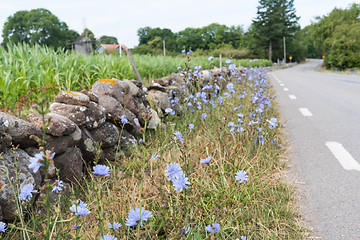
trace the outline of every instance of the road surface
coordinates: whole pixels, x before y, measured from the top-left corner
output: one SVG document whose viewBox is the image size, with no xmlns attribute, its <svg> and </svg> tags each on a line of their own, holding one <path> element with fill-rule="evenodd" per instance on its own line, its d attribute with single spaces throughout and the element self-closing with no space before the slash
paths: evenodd
<svg viewBox="0 0 360 240">
<path fill-rule="evenodd" d="M 289 138 L 289 157 L 292 168 L 296 170 L 299 185 L 302 192 L 300 199 L 301 212 L 314 228 L 313 238 L 330 239 L 360 239 L 360 93 L 360 76 L 320 72 L 315 69 L 323 62 L 319 60 L 311 60 L 307 63 L 298 65 L 294 67 L 269 73 L 272 84 L 277 94 L 280 108 Z"/>
</svg>

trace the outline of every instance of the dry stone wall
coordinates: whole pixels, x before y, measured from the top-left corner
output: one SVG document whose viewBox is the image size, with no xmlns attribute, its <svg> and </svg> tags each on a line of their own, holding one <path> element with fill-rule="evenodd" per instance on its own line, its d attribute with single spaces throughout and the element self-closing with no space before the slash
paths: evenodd
<svg viewBox="0 0 360 240">
<path fill-rule="evenodd" d="M 13 221 L 15 208 L 14 195 L 8 180 L 16 178 L 15 171 L 20 171 L 19 180 L 19 189 L 26 184 L 35 184 L 39 187 L 44 179 L 40 171 L 34 173 L 29 167 L 29 158 L 40 152 L 38 143 L 32 135 L 39 138 L 43 137 L 44 119 L 47 124 L 45 132 L 46 149 L 52 150 L 55 154 L 53 166 L 49 168 L 48 177 L 56 178 L 55 166 L 59 171 L 60 179 L 68 183 L 80 182 L 83 177 L 85 164 L 91 165 L 96 158 L 101 162 L 114 160 L 118 157 L 130 154 L 132 149 L 138 144 L 136 137 L 140 135 L 146 119 L 150 119 L 146 129 L 156 129 L 161 123 L 160 117 L 169 105 L 170 87 L 170 82 L 180 80 L 178 74 L 158 80 L 162 84 L 152 83 L 146 87 L 134 80 L 101 79 L 93 84 L 91 91 L 84 90 L 80 92 L 70 91 L 62 91 L 55 98 L 55 102 L 50 105 L 49 112 L 43 116 L 35 112 L 28 114 L 26 121 L 4 112 L 0 112 L 0 149 L 2 161 L 0 161 L 0 220 Z M 120 119 L 124 114 L 128 121 L 124 124 Z"/>
<path fill-rule="evenodd" d="M 47 173 L 48 178 L 56 179 L 56 168 L 59 169 L 59 176 L 66 184 L 81 181 L 84 175 L 84 166 L 93 164 L 95 159 L 100 163 L 107 160 L 111 161 L 130 154 L 132 149 L 138 145 L 137 139 L 147 120 L 147 129 L 155 129 L 164 124 L 161 120 L 167 108 L 172 108 L 176 114 L 181 115 L 181 109 L 176 104 L 176 100 L 182 97 L 183 91 L 181 87 L 184 76 L 173 74 L 171 76 L 149 81 L 149 85 L 145 87 L 141 83 L 134 80 L 100 79 L 93 84 L 91 91 L 84 90 L 80 92 L 70 91 L 62 91 L 55 98 L 55 102 L 50 105 L 49 112 L 43 116 L 35 112 L 28 114 L 27 121 L 18 118 L 8 113 L 0 112 L 0 168 L 0 220 L 10 221 L 14 219 L 15 204 L 13 191 L 9 180 L 13 180 L 16 176 L 15 171 L 19 172 L 17 185 L 20 190 L 25 184 L 35 184 L 40 187 L 44 180 L 44 172 L 40 171 L 35 173 L 28 167 L 30 163 L 29 159 L 40 151 L 36 138 L 43 138 L 44 120 L 47 124 L 45 131 L 45 148 L 56 153 Z M 230 76 L 230 71 L 217 69 L 213 71 L 203 71 L 202 76 L 198 83 L 200 88 L 207 84 L 213 84 L 218 89 L 225 87 L 224 76 Z M 122 116 L 126 116 L 127 122 L 122 121 Z"/>
</svg>

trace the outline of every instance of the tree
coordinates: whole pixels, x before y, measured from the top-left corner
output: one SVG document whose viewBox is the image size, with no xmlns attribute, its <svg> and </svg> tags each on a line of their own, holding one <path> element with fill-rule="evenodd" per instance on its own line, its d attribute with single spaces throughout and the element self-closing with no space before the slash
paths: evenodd
<svg viewBox="0 0 360 240">
<path fill-rule="evenodd" d="M 118 44 L 118 42 L 117 38 L 112 36 L 108 36 L 104 35 L 105 36 L 101 36 L 98 40 L 97 42 L 98 44 L 96 45 L 105 44 Z"/>
<path fill-rule="evenodd" d="M 284 36 L 288 39 L 292 37 L 296 31 L 300 29 L 300 28 L 297 22 L 300 18 L 296 16 L 295 12 L 294 3 L 293 5 L 294 0 L 259 0 L 259 5 L 257 8 L 257 16 L 253 22 L 253 26 L 254 36 L 257 40 L 257 46 L 269 49 L 268 50 L 268 59 L 271 60 L 278 58 L 282 58 L 282 40 Z"/>
<path fill-rule="evenodd" d="M 2 34 L 3 40 L 2 45 L 6 46 L 9 43 L 20 43 L 37 44 L 51 46 L 56 49 L 60 47 L 65 47 L 67 42 L 72 41 L 74 36 L 76 35 L 73 30 L 69 30 L 66 23 L 59 21 L 59 19 L 48 10 L 43 8 L 39 8 L 28 11 L 19 11 L 8 18 L 4 25 Z"/>
<path fill-rule="evenodd" d="M 317 49 L 321 49 L 325 57 L 325 64 L 327 67 L 345 69 L 343 68 L 359 67 L 360 65 L 359 57 L 360 51 L 360 33 L 359 29 L 360 23 L 360 4 L 354 4 L 345 9 L 341 9 L 335 8 L 328 16 L 318 17 L 316 19 L 309 28 L 309 32 L 312 40 Z"/>
<path fill-rule="evenodd" d="M 141 28 L 137 31 L 139 39 L 139 45 L 144 45 L 142 44 L 148 45 L 152 44 L 151 48 L 152 47 L 158 50 L 162 50 L 163 46 L 163 41 L 167 42 L 166 43 L 166 47 L 167 51 L 175 51 L 177 50 L 176 39 L 176 35 L 169 29 L 165 28 L 163 29 L 159 28 L 143 27 L 145 28 Z"/>
</svg>

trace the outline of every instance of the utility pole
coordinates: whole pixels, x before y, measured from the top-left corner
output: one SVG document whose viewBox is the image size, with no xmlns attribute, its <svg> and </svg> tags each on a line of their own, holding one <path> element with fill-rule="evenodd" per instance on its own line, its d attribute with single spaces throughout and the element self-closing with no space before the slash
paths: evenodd
<svg viewBox="0 0 360 240">
<path fill-rule="evenodd" d="M 283 61 L 285 65 L 286 63 L 286 39 L 284 35 L 283 39 L 284 51 L 284 60 Z"/>
<path fill-rule="evenodd" d="M 164 57 L 166 55 L 165 42 L 165 40 L 163 40 L 163 51 Z"/>
</svg>

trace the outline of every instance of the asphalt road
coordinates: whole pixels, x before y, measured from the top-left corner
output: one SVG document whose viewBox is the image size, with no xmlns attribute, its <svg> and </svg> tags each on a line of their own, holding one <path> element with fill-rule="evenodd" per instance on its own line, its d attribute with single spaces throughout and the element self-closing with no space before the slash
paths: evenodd
<svg viewBox="0 0 360 240">
<path fill-rule="evenodd" d="M 320 72 L 315 69 L 321 64 L 322 60 L 311 60 L 307 63 L 283 70 L 275 71 L 269 74 L 273 86 L 277 94 L 281 113 L 286 126 L 286 131 L 289 138 L 289 155 L 291 167 L 296 170 L 299 188 L 302 193 L 300 198 L 301 212 L 314 230 L 312 234 L 313 238 L 330 239 L 360 239 L 360 93 L 360 76 Z"/>
</svg>

